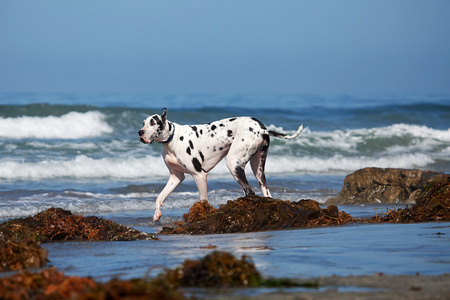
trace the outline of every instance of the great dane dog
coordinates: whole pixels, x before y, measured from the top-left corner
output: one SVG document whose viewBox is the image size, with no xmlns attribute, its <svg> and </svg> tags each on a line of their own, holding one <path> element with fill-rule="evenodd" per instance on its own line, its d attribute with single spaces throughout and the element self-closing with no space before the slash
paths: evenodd
<svg viewBox="0 0 450 300">
<path fill-rule="evenodd" d="M 246 196 L 255 194 L 248 182 L 244 171 L 246 165 L 250 160 L 251 167 L 265 197 L 272 197 L 267 186 L 264 172 L 266 159 L 270 142 L 270 136 L 287 139 L 295 139 L 301 132 L 304 126 L 300 126 L 294 134 L 290 135 L 268 130 L 264 124 L 254 118 L 248 117 L 236 117 L 225 119 L 202 125 L 181 125 L 168 121 L 166 117 L 167 111 L 165 107 L 162 115 L 154 114 L 145 119 L 142 127 L 138 132 L 141 143 L 150 144 L 155 141 L 164 144 L 163 157 L 170 173 L 169 181 L 156 199 L 156 209 L 153 218 L 155 222 L 159 220 L 161 216 L 160 208 L 167 197 L 185 178 L 185 173 L 190 174 L 195 181 L 199 192 L 200 200 L 207 200 L 207 173 L 212 169 L 226 156 L 226 165 L 235 179 L 241 186 Z"/>
</svg>

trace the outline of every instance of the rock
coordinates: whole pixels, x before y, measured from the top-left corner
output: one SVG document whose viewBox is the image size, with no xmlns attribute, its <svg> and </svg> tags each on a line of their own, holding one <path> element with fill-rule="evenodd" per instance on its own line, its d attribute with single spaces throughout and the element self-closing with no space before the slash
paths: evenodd
<svg viewBox="0 0 450 300">
<path fill-rule="evenodd" d="M 48 261 L 48 251 L 40 246 L 40 242 L 37 240 L 35 235 L 28 227 L 16 224 L 2 224 L 0 227 L 0 272 L 15 271 L 27 268 L 40 268 L 45 266 Z"/>
<path fill-rule="evenodd" d="M 365 168 L 357 171 L 347 176 L 344 181 L 344 185 L 339 195 L 335 198 L 331 198 L 325 203 L 338 205 L 368 203 L 408 203 L 415 202 L 416 199 L 423 191 L 430 179 L 441 174 L 436 172 L 416 170 L 398 169 Z"/>
<path fill-rule="evenodd" d="M 107 282 L 97 282 L 90 278 L 74 276 L 66 276 L 64 273 L 52 268 L 42 270 L 38 273 L 23 271 L 10 276 L 0 278 L 0 298 L 3 299 L 111 299 L 138 299 L 161 300 L 177 300 L 188 299 L 183 293 L 173 288 L 166 282 L 157 281 L 159 282 L 148 281 L 147 278 L 126 280 L 113 279 Z"/>
<path fill-rule="evenodd" d="M 4 223 L 5 224 L 29 227 L 32 232 L 36 234 L 37 239 L 43 242 L 72 240 L 77 241 L 119 241 L 153 239 L 157 239 L 156 237 L 116 223 L 115 222 L 94 216 L 73 215 L 70 211 L 58 208 L 50 208 L 31 217 L 10 220 Z"/>
<path fill-rule="evenodd" d="M 262 277 L 249 257 L 244 255 L 239 259 L 235 258 L 232 254 L 225 252 L 215 251 L 198 260 L 187 260 L 179 267 L 172 270 L 167 270 L 154 281 L 165 283 L 169 282 L 171 286 L 178 287 L 214 287 L 218 288 L 231 287 L 254 287 L 259 285 L 262 280 Z"/>
<path fill-rule="evenodd" d="M 354 220 L 351 217 L 343 212 L 339 212 L 336 206 L 330 206 L 326 209 L 322 209 L 317 201 L 311 200 L 301 200 L 297 202 L 284 201 L 277 199 L 268 198 L 256 196 L 246 196 L 233 201 L 229 201 L 217 209 L 209 205 L 207 201 L 201 201 L 194 204 L 189 213 L 183 216 L 183 221 L 177 222 L 172 227 L 168 226 L 162 229 L 161 234 L 196 234 L 229 233 L 262 231 L 287 229 L 311 226 L 343 224 Z"/>
<path fill-rule="evenodd" d="M 374 222 L 393 222 L 397 223 L 400 222 L 404 223 L 415 222 L 440 221 L 450 221 L 450 175 L 443 174 L 432 178 L 424 189 L 424 190 L 418 198 L 415 205 L 409 208 L 388 211 L 385 216 L 377 216 L 371 219 Z"/>
<path fill-rule="evenodd" d="M 244 255 L 239 259 L 229 253 L 215 251 L 198 260 L 185 260 L 182 265 L 174 269 L 169 269 L 153 279 L 146 278 L 126 280 L 114 279 L 107 282 L 97 282 L 90 278 L 74 276 L 68 276 L 54 268 L 46 269 L 36 272 L 23 271 L 9 276 L 0 278 L 0 299 L 145 299 L 170 300 L 187 299 L 183 292 L 179 291 L 179 287 L 215 287 L 219 288 L 230 287 L 255 287 L 263 283 L 263 279 L 250 257 Z"/>
</svg>

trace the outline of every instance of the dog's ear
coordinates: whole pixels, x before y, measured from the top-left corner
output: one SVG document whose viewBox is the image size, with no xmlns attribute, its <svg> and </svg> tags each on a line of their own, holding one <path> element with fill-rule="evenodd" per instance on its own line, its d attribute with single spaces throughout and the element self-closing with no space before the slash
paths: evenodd
<svg viewBox="0 0 450 300">
<path fill-rule="evenodd" d="M 161 118 L 163 126 L 165 126 L 166 120 L 167 107 L 166 109 L 165 107 L 161 110 L 164 110 L 163 115 L 162 113 Z"/>
</svg>

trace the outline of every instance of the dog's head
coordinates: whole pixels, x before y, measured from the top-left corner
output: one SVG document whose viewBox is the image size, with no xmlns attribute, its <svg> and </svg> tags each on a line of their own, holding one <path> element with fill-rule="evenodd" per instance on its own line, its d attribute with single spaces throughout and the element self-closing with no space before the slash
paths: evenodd
<svg viewBox="0 0 450 300">
<path fill-rule="evenodd" d="M 167 109 L 163 108 L 164 112 L 161 116 L 157 114 L 152 115 L 145 119 L 143 123 L 143 127 L 138 132 L 141 142 L 145 144 L 152 143 L 156 140 L 159 141 L 159 138 L 164 131 L 166 124 L 166 115 Z"/>
</svg>

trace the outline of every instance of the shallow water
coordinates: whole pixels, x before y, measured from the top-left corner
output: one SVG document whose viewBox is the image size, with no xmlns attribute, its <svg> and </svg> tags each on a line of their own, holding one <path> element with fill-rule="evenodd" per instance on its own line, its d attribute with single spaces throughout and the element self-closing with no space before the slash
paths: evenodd
<svg viewBox="0 0 450 300">
<path fill-rule="evenodd" d="M 45 244 L 50 253 L 51 264 L 69 275 L 88 276 L 101 280 L 117 277 L 124 279 L 158 275 L 165 268 L 172 268 L 180 264 L 186 259 L 198 259 L 214 250 L 201 248 L 212 244 L 216 246 L 215 250 L 232 252 L 235 256 L 248 255 L 252 258 L 258 269 L 264 276 L 273 277 L 305 278 L 336 275 L 368 275 L 378 273 L 393 274 L 441 274 L 450 272 L 450 221 L 440 223 L 394 224 L 357 224 L 341 226 L 235 234 L 191 235 L 159 235 L 161 241 L 104 242 L 65 242 Z M 123 223 L 148 232 L 155 232 L 158 228 L 150 221 L 149 212 L 125 213 L 115 216 L 111 214 L 103 216 L 120 222 L 133 219 L 133 224 Z M 172 211 L 171 220 L 179 219 L 184 210 Z M 356 206 L 353 210 L 361 209 L 361 215 L 367 214 L 368 210 L 364 207 Z"/>
</svg>

